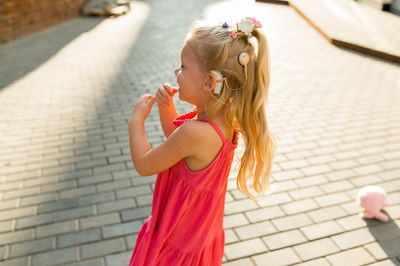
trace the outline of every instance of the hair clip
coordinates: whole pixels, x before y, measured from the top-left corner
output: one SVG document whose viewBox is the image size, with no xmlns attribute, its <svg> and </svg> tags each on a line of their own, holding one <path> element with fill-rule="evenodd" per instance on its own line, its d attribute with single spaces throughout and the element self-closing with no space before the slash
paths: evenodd
<svg viewBox="0 0 400 266">
<path fill-rule="evenodd" d="M 246 18 L 241 20 L 240 22 L 235 25 L 237 25 L 237 29 L 236 31 L 232 31 L 230 35 L 233 39 L 236 39 L 237 37 L 237 32 L 241 32 L 245 33 L 248 38 L 251 38 L 253 30 L 257 29 L 262 27 L 261 23 L 254 18 L 246 17 Z"/>
</svg>

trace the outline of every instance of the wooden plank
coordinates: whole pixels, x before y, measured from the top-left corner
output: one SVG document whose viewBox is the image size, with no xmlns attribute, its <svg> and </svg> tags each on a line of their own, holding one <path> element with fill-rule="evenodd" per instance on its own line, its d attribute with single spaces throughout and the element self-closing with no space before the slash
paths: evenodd
<svg viewBox="0 0 400 266">
<path fill-rule="evenodd" d="M 334 45 L 350 49 L 387 60 L 400 63 L 400 17 L 387 12 L 377 10 L 368 6 L 359 4 L 350 0 L 326 0 L 322 1 L 306 0 L 290 0 L 289 4 L 325 38 Z"/>
</svg>

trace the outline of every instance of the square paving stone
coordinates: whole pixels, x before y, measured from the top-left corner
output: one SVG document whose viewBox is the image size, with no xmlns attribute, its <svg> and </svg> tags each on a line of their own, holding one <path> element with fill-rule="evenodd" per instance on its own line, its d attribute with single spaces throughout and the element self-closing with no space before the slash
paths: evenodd
<svg viewBox="0 0 400 266">
<path fill-rule="evenodd" d="M 329 238 L 325 238 L 325 239 L 318 240 L 299 245 L 293 247 L 296 252 L 301 258 L 303 261 L 308 260 L 309 260 L 321 257 L 340 251 L 336 246 Z"/>
<path fill-rule="evenodd" d="M 78 248 L 74 247 L 73 248 L 63 249 L 50 252 L 43 253 L 36 255 L 32 256 L 32 261 L 31 265 L 34 266 L 39 266 L 54 265 L 63 264 L 76 261 L 78 260 L 78 254 L 77 249 Z"/>
<path fill-rule="evenodd" d="M 345 211 L 339 206 L 330 206 L 332 207 L 323 208 L 313 211 L 306 212 L 312 219 L 314 221 L 317 223 L 329 220 L 337 219 L 337 218 L 346 216 L 347 215 Z"/>
<path fill-rule="evenodd" d="M 302 233 L 298 230 L 291 230 L 293 231 L 288 231 L 264 237 L 263 236 L 263 240 L 267 245 L 270 250 L 280 249 L 280 248 L 292 246 L 302 243 L 307 242 L 307 240 Z"/>
<path fill-rule="evenodd" d="M 364 228 L 363 228 L 333 236 L 330 238 L 343 250 L 359 246 L 370 243 L 375 241 L 375 239 L 368 229 Z"/>
<path fill-rule="evenodd" d="M 254 266 L 254 263 L 248 258 L 244 258 L 246 259 L 241 259 L 230 262 L 226 262 L 221 265 L 223 266 Z"/>
<path fill-rule="evenodd" d="M 336 220 L 337 223 L 339 224 L 347 231 L 363 227 L 364 227 L 368 224 L 359 216 L 357 215 L 353 215 L 351 216 L 350 216 Z"/>
<path fill-rule="evenodd" d="M 291 248 L 287 248 L 283 249 L 269 252 L 261 255 L 253 256 L 252 258 L 256 263 L 257 266 L 272 265 L 280 266 L 281 265 L 288 265 L 295 264 L 301 262 L 300 258 L 299 258 Z"/>
<path fill-rule="evenodd" d="M 81 257 L 85 259 L 90 258 L 101 256 L 103 256 L 114 253 L 124 251 L 124 242 L 122 238 L 117 238 L 119 239 L 113 239 L 91 244 L 88 244 L 80 246 L 80 251 Z"/>
<path fill-rule="evenodd" d="M 375 261 L 373 257 L 366 251 L 362 248 L 358 248 L 354 249 L 345 251 L 332 255 L 326 257 L 329 262 L 334 266 L 346 266 L 361 265 L 365 265 L 371 263 Z"/>
<path fill-rule="evenodd" d="M 306 236 L 309 240 L 313 240 L 333 235 L 343 232 L 343 229 L 334 221 L 328 221 L 322 223 L 310 225 L 311 226 L 306 226 L 299 229 L 306 235 Z"/>
<path fill-rule="evenodd" d="M 132 253 L 131 251 L 127 251 L 129 252 L 125 252 L 111 255 L 105 257 L 107 264 L 108 265 L 129 265 L 130 259 L 132 255 Z"/>
<path fill-rule="evenodd" d="M 243 225 L 249 224 L 249 223 L 245 216 L 241 213 L 237 214 L 225 216 L 224 215 L 223 221 L 223 225 L 224 229 L 227 229 Z"/>
<path fill-rule="evenodd" d="M 41 252 L 45 251 L 49 251 L 52 250 L 55 245 L 55 238 L 44 238 L 46 239 L 42 239 L 21 243 L 11 245 L 10 252 L 10 257 L 17 257 L 24 256 Z"/>
<path fill-rule="evenodd" d="M 396 239 L 392 239 L 379 242 L 375 242 L 367 245 L 364 247 L 379 260 L 389 258 L 394 258 L 398 256 L 400 256 L 400 238 L 394 238 Z"/>
<path fill-rule="evenodd" d="M 224 252 L 228 260 L 231 260 L 249 256 L 267 251 L 267 248 L 259 238 L 248 240 L 247 240 L 225 246 L 225 252 Z"/>
<path fill-rule="evenodd" d="M 102 227 L 102 233 L 104 238 L 110 238 L 134 233 L 138 233 L 142 226 L 142 223 L 139 221 L 132 221 L 134 222 L 123 223 L 110 226 L 106 226 Z"/>
<path fill-rule="evenodd" d="M 326 259 L 320 258 L 322 259 L 317 259 L 313 260 L 298 264 L 295 265 L 297 266 L 331 266 L 331 265 Z"/>
<path fill-rule="evenodd" d="M 243 240 L 271 234 L 277 231 L 271 223 L 267 221 L 264 222 L 252 224 L 247 225 L 236 228 L 234 230 L 237 234 L 239 236 L 240 240 Z"/>
<path fill-rule="evenodd" d="M 76 246 L 81 244 L 93 242 L 98 241 L 101 239 L 99 229 L 93 229 L 91 230 L 86 230 L 82 231 L 82 230 L 78 232 L 69 234 L 65 234 L 57 236 L 57 247 L 60 248 L 72 246 Z"/>
<path fill-rule="evenodd" d="M 267 220 L 275 218 L 284 216 L 285 215 L 284 213 L 279 206 L 275 206 L 271 207 L 268 207 L 260 209 L 253 210 L 251 211 L 245 212 L 245 214 L 249 219 L 252 222 L 258 222 Z"/>
<path fill-rule="evenodd" d="M 0 266 L 24 266 L 28 265 L 29 257 L 22 257 L 20 258 L 13 259 L 9 259 L 6 261 L 0 261 Z"/>
<path fill-rule="evenodd" d="M 273 219 L 272 222 L 278 229 L 280 231 L 284 231 L 300 227 L 307 225 L 312 224 L 312 220 L 306 215 L 304 214 L 296 214 L 298 215 L 294 215 L 281 218 Z"/>
</svg>

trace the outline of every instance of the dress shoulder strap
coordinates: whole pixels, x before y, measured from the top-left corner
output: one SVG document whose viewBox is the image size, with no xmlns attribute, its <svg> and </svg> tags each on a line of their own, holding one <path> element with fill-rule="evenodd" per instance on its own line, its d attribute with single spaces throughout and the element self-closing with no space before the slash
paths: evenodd
<svg viewBox="0 0 400 266">
<path fill-rule="evenodd" d="M 218 134 L 223 142 L 224 144 L 227 140 L 222 132 L 218 127 L 217 125 L 210 121 L 202 119 L 194 119 L 197 121 L 205 122 L 210 124 L 215 130 Z"/>
</svg>

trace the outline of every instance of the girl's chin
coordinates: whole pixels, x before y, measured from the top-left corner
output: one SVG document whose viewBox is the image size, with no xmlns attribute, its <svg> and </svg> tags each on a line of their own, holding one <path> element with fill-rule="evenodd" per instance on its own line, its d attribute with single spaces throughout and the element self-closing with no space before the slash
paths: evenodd
<svg viewBox="0 0 400 266">
<path fill-rule="evenodd" d="M 181 92 L 181 91 L 180 89 L 178 93 L 179 95 L 179 100 L 184 101 L 182 102 L 186 102 L 190 104 L 195 105 L 192 101 L 185 98 L 185 97 Z"/>
</svg>

